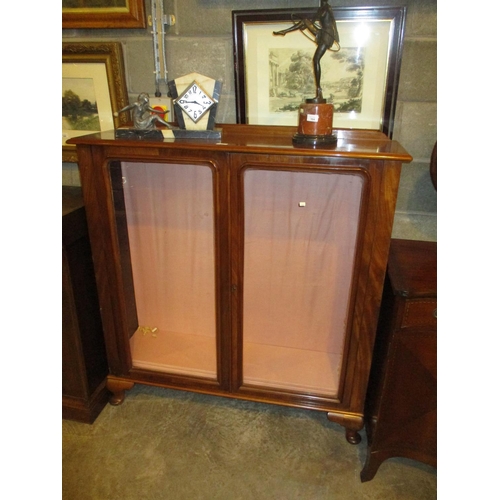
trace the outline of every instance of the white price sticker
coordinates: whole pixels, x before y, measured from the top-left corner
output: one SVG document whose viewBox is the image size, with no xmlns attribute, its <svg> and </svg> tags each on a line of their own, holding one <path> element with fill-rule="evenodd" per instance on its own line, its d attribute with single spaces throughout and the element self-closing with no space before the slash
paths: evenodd
<svg viewBox="0 0 500 500">
<path fill-rule="evenodd" d="M 319 115 L 316 115 L 308 114 L 306 119 L 307 119 L 308 122 L 313 122 L 317 123 L 319 120 Z"/>
</svg>

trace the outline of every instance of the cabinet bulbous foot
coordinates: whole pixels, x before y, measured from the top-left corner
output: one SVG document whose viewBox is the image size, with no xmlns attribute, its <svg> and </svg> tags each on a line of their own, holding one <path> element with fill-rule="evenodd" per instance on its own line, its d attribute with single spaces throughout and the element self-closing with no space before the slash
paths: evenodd
<svg viewBox="0 0 500 500">
<path fill-rule="evenodd" d="M 364 425 L 364 420 L 361 415 L 349 414 L 345 414 L 332 412 L 328 412 L 327 415 L 328 420 L 341 425 L 346 429 L 346 440 L 351 444 L 356 445 L 361 442 L 361 437 L 358 431 L 362 429 Z"/>
<path fill-rule="evenodd" d="M 131 381 L 116 379 L 112 377 L 108 377 L 107 382 L 107 386 L 108 390 L 113 394 L 108 402 L 112 405 L 117 406 L 122 404 L 125 398 L 125 391 L 129 390 L 133 388 L 135 384 Z"/>
<path fill-rule="evenodd" d="M 355 430 L 350 429 L 346 429 L 346 440 L 351 444 L 356 445 L 360 443 L 361 441 L 361 437 L 359 433 Z"/>
</svg>

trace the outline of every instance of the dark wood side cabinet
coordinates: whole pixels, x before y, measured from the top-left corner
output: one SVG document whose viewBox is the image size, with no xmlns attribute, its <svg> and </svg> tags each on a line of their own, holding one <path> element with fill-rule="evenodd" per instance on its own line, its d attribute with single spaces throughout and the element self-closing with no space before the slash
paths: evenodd
<svg viewBox="0 0 500 500">
<path fill-rule="evenodd" d="M 92 423 L 109 400 L 109 393 L 105 387 L 108 371 L 95 277 L 81 188 L 76 187 L 62 186 L 62 414 L 63 418 Z"/>
<path fill-rule="evenodd" d="M 338 130 L 338 144 L 325 150 L 293 146 L 294 127 L 223 125 L 221 141 L 188 139 L 130 140 L 116 138 L 113 130 L 70 140 L 76 147 L 97 280 L 110 373 L 107 380 L 112 405 L 122 403 L 126 390 L 139 383 L 324 411 L 330 421 L 344 425 L 348 442 L 358 444 L 364 421 L 364 405 L 387 260 L 401 166 L 412 158 L 401 146 L 378 131 Z"/>
<path fill-rule="evenodd" d="M 437 244 L 433 242 L 402 240 L 394 239 L 391 244 L 385 285 L 365 411 L 368 442 L 368 450 L 366 462 L 361 474 L 361 481 L 371 480 L 384 460 L 393 457 L 404 457 L 423 462 L 435 467 L 437 462 Z"/>
</svg>

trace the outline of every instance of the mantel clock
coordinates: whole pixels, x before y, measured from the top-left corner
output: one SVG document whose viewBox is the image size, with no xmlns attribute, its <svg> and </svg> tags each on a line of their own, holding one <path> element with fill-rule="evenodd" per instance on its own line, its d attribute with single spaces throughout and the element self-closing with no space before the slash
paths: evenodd
<svg viewBox="0 0 500 500">
<path fill-rule="evenodd" d="M 169 93 L 173 100 L 175 115 L 179 128 L 175 133 L 175 137 L 182 137 L 220 139 L 221 135 L 220 130 L 215 129 L 215 117 L 222 85 L 221 81 L 216 80 L 196 73 L 192 73 L 168 82 Z"/>
</svg>

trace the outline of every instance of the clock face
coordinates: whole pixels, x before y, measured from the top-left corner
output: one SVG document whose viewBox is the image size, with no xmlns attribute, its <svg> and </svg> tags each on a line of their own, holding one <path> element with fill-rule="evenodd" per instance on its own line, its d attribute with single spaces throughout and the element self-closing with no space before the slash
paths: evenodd
<svg viewBox="0 0 500 500">
<path fill-rule="evenodd" d="M 189 117 L 194 123 L 198 122 L 200 119 L 216 102 L 213 98 L 209 96 L 197 82 L 193 82 L 176 100 L 175 102 Z"/>
</svg>

